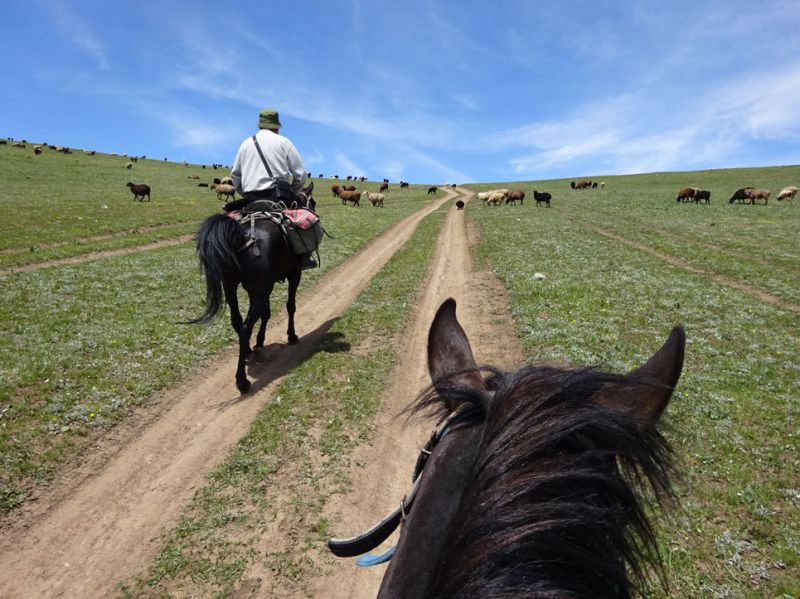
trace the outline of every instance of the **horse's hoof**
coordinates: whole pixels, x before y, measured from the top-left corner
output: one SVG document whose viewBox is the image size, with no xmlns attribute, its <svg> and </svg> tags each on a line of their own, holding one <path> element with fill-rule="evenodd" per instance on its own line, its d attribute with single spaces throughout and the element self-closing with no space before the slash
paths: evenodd
<svg viewBox="0 0 800 599">
<path fill-rule="evenodd" d="M 236 385 L 241 394 L 245 394 L 246 393 L 250 390 L 251 386 L 251 384 L 249 380 L 245 378 L 243 381 L 237 381 Z"/>
<path fill-rule="evenodd" d="M 296 335 L 290 335 L 288 338 L 288 344 L 290 345 L 294 345 L 298 343 L 299 339 L 300 338 Z"/>
</svg>

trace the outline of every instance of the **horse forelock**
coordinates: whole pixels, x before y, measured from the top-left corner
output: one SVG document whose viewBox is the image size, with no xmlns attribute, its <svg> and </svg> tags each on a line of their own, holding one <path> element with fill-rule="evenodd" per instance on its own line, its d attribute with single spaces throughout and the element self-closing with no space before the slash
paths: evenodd
<svg viewBox="0 0 800 599">
<path fill-rule="evenodd" d="M 655 574 L 662 582 L 664 578 L 655 537 L 645 512 L 648 486 L 658 502 L 670 496 L 671 451 L 662 436 L 654 428 L 641 433 L 631 415 L 602 406 L 591 399 L 601 390 L 620 384 L 642 384 L 629 378 L 588 369 L 563 370 L 549 367 L 529 367 L 512 374 L 492 369 L 485 391 L 441 382 L 418 399 L 410 410 L 417 413 L 432 410 L 439 414 L 454 403 L 469 402 L 478 409 L 485 427 L 471 482 L 463 498 L 439 563 L 435 596 L 629 597 L 645 589 Z"/>
</svg>

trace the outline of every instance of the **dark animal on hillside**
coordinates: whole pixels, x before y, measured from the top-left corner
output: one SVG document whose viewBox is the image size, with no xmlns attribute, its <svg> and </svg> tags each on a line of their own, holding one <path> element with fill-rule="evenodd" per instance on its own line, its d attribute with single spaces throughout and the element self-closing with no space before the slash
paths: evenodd
<svg viewBox="0 0 800 599">
<path fill-rule="evenodd" d="M 598 187 L 598 183 L 597 182 L 593 182 L 591 186 L 592 189 L 596 189 Z"/>
<path fill-rule="evenodd" d="M 539 206 L 544 203 L 549 208 L 552 197 L 550 193 L 546 192 L 541 193 L 536 190 L 533 190 L 533 194 L 536 201 L 536 205 Z"/>
<path fill-rule="evenodd" d="M 695 194 L 698 189 L 693 187 L 684 188 L 679 191 L 677 195 L 676 202 L 687 202 L 693 199 Z"/>
<path fill-rule="evenodd" d="M 750 196 L 748 195 L 748 191 L 755 188 L 751 187 L 744 187 L 746 188 L 741 188 L 735 191 L 729 201 L 732 205 L 735 201 L 742 203 L 744 202 L 751 203 Z"/>
<path fill-rule="evenodd" d="M 332 175 L 333 178 L 338 179 L 339 179 L 339 176 L 335 174 L 336 175 Z"/>
<path fill-rule="evenodd" d="M 455 189 L 457 188 L 457 184 L 451 184 L 451 188 Z"/>
<path fill-rule="evenodd" d="M 418 458 L 412 479 L 414 486 L 396 510 L 368 532 L 352 539 L 331 539 L 327 546 L 340 557 L 359 555 L 381 543 L 403 520 L 404 524 L 381 585 L 379 599 L 396 598 L 467 597 L 628 599 L 648 586 L 653 573 L 665 578 L 656 536 L 650 521 L 650 490 L 658 503 L 671 499 L 672 450 L 656 425 L 679 379 L 684 359 L 685 333 L 676 326 L 663 346 L 642 366 L 627 374 L 617 375 L 594 369 L 532 365 L 513 372 L 476 364 L 468 339 L 456 316 L 456 302 L 449 298 L 439 309 L 428 333 L 427 358 L 432 385 L 408 410 L 411 414 L 431 413 L 440 423 Z"/>
<path fill-rule="evenodd" d="M 200 182 L 202 183 L 198 183 L 198 187 L 204 187 L 208 188 L 209 186 L 209 184 L 208 183 L 204 183 Z"/>
<path fill-rule="evenodd" d="M 352 178 L 352 176 L 348 176 L 347 175 L 346 180 L 351 180 Z"/>
<path fill-rule="evenodd" d="M 220 178 L 213 178 L 213 181 L 211 181 L 215 184 L 220 184 L 221 182 Z"/>
<path fill-rule="evenodd" d="M 338 196 L 341 190 L 340 186 L 336 184 L 335 184 L 331 186 L 332 195 L 334 196 Z"/>
<path fill-rule="evenodd" d="M 389 189 L 389 184 L 385 182 L 380 186 L 379 193 L 390 190 Z"/>
<path fill-rule="evenodd" d="M 409 183 L 404 181 L 401 181 L 399 185 L 401 189 L 402 188 L 407 188 L 409 187 Z"/>
<path fill-rule="evenodd" d="M 428 188 L 427 194 L 430 195 L 432 194 L 435 195 L 437 191 L 437 187 L 436 186 L 432 186 Z"/>
<path fill-rule="evenodd" d="M 694 202 L 698 204 L 703 202 L 710 205 L 710 198 L 711 192 L 708 190 L 701 190 L 699 189 L 695 191 L 694 198 Z"/>
<path fill-rule="evenodd" d="M 43 150 L 41 147 L 35 147 L 34 149 L 34 153 L 35 155 L 39 155 L 42 154 Z"/>
<path fill-rule="evenodd" d="M 318 176 L 319 179 L 320 177 L 320 179 L 324 177 L 324 176 L 321 172 Z"/>
<path fill-rule="evenodd" d="M 525 192 L 520 190 L 514 190 L 516 191 L 511 191 L 505 201 L 506 205 L 516 205 L 516 202 L 519 201 L 520 205 L 524 205 Z"/>
<path fill-rule="evenodd" d="M 351 202 L 354 207 L 360 207 L 360 203 L 359 203 L 361 195 L 359 192 L 352 190 L 346 190 L 340 192 L 339 196 L 341 199 L 343 205 L 347 205 L 347 202 Z"/>
<path fill-rule="evenodd" d="M 345 186 L 341 189 L 344 191 L 355 191 L 356 189 L 356 187 L 352 185 L 347 185 L 349 186 Z"/>
<path fill-rule="evenodd" d="M 747 194 L 750 199 L 750 203 L 754 205 L 757 199 L 764 199 L 764 205 L 767 205 L 769 196 L 771 192 L 769 190 L 761 188 L 752 188 L 747 191 Z"/>
<path fill-rule="evenodd" d="M 383 180 L 383 184 L 384 183 L 388 184 L 389 183 L 389 179 L 384 178 Z"/>
<path fill-rule="evenodd" d="M 300 259 L 290 247 L 279 226 L 268 219 L 255 220 L 253 243 L 248 246 L 250 229 L 225 214 L 218 214 L 210 217 L 203 222 L 197 234 L 197 253 L 206 278 L 206 306 L 203 314 L 187 323 L 207 323 L 218 313 L 224 296 L 230 310 L 231 325 L 239 339 L 239 357 L 235 379 L 238 390 L 244 395 L 252 386 L 246 375 L 245 362 L 249 354 L 263 352 L 266 327 L 271 314 L 269 300 L 275 283 L 288 280 L 288 298 L 286 304 L 288 316 L 288 344 L 295 344 L 298 340 L 294 325 L 296 291 L 301 279 Z M 242 318 L 238 303 L 237 290 L 240 283 L 248 294 L 249 306 L 246 317 Z M 261 323 L 253 350 L 249 346 L 254 325 L 260 318 Z"/>
<path fill-rule="evenodd" d="M 134 201 L 144 201 L 144 198 L 146 195 L 148 203 L 151 200 L 150 195 L 151 189 L 148 185 L 144 184 L 135 184 L 129 181 L 125 186 L 129 187 L 134 196 Z"/>
<path fill-rule="evenodd" d="M 457 200 L 456 203 L 457 210 L 463 210 L 465 205 L 463 201 L 461 200 Z"/>
<path fill-rule="evenodd" d="M 0 140 L 0 145 L 7 145 L 7 140 Z"/>
<path fill-rule="evenodd" d="M 586 189 L 591 187 L 592 182 L 588 180 L 584 180 L 577 182 L 575 188 L 578 189 Z"/>
<path fill-rule="evenodd" d="M 576 189 L 576 182 L 571 180 L 570 185 L 572 189 Z"/>
</svg>

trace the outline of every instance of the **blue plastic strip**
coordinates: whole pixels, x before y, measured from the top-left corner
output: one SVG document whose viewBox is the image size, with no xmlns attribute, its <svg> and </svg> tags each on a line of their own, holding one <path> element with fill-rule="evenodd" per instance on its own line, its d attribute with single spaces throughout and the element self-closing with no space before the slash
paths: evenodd
<svg viewBox="0 0 800 599">
<path fill-rule="evenodd" d="M 379 555 L 367 554 L 361 557 L 356 560 L 356 565 L 360 567 L 369 567 L 388 562 L 394 554 L 396 550 L 396 546 L 393 546 L 384 553 Z"/>
</svg>

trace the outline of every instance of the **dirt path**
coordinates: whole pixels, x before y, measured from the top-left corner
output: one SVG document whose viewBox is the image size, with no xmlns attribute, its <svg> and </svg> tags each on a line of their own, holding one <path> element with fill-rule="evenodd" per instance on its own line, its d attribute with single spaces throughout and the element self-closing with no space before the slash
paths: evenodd
<svg viewBox="0 0 800 599">
<path fill-rule="evenodd" d="M 91 261 L 113 256 L 120 256 L 172 246 L 188 242 L 194 238 L 194 234 L 187 234 L 176 238 L 163 240 L 147 244 L 139 245 L 133 247 L 114 250 L 98 251 L 60 259 L 14 267 L 0 269 L 0 276 L 3 276 L 15 273 L 28 272 L 50 267 L 63 265 L 74 264 Z"/>
<path fill-rule="evenodd" d="M 352 492 L 346 496 L 334 496 L 326 508 L 326 516 L 331 519 L 331 527 L 339 537 L 346 537 L 363 531 L 396 507 L 410 488 L 410 474 L 420 449 L 431 433 L 430 425 L 417 422 L 406 425 L 405 419 L 396 417 L 410 402 L 417 392 L 429 384 L 426 352 L 428 331 L 438 306 L 448 297 L 456 298 L 458 318 L 470 339 L 477 362 L 495 364 L 508 369 L 524 364 L 522 352 L 516 343 L 510 314 L 506 310 L 505 291 L 492 274 L 474 272 L 470 256 L 468 233 L 463 212 L 453 207 L 448 215 L 428 277 L 428 285 L 411 326 L 404 336 L 405 342 L 393 380 L 383 397 L 373 442 L 356 449 L 352 462 L 359 465 L 351 470 Z M 315 597 L 354 599 L 376 597 L 386 565 L 363 569 L 355 566 L 354 560 L 323 556 L 329 571 L 310 586 Z M 397 533 L 375 552 L 380 552 L 396 543 Z M 468 202 L 474 196 L 468 191 L 458 189 L 463 199 Z"/>
<path fill-rule="evenodd" d="M 599 234 L 634 248 L 655 257 L 684 270 L 704 277 L 717 283 L 740 291 L 764 303 L 770 304 L 800 315 L 800 305 L 795 304 L 781 299 L 760 289 L 745 284 L 720 274 L 695 267 L 688 264 L 680 259 L 658 251 L 648 246 L 588 223 L 582 223 L 589 229 Z"/>
<path fill-rule="evenodd" d="M 45 243 L 35 244 L 41 249 L 51 249 L 77 243 L 88 243 L 113 239 L 119 237 L 151 232 L 182 225 L 196 224 L 196 219 L 194 220 L 182 221 L 166 224 L 144 226 L 129 230 L 124 230 L 114 233 L 85 237 L 81 237 L 69 240 L 49 243 Z M 5 255 L 19 253 L 25 253 L 30 251 L 29 247 L 13 247 L 0 250 L 0 255 Z"/>
<path fill-rule="evenodd" d="M 455 195 L 449 189 L 446 196 L 397 224 L 348 261 L 324 277 L 313 289 L 298 294 L 298 319 L 301 342 L 295 346 L 285 346 L 286 317 L 281 313 L 268 326 L 266 361 L 249 372 L 255 378 L 252 393 L 241 399 L 233 384 L 237 356 L 231 355 L 208 367 L 161 398 L 158 406 L 169 406 L 117 440 L 120 445 L 98 471 L 71 482 L 67 481 L 40 498 L 24 517 L 4 529 L 0 538 L 0 595 L 3 599 L 37 597 L 103 597 L 113 593 L 115 582 L 145 570 L 156 549 L 160 532 L 174 523 L 197 486 L 202 485 L 208 472 L 225 458 L 230 448 L 239 440 L 283 376 L 312 352 L 319 340 L 396 251 L 410 238 L 420 221 Z"/>
</svg>

